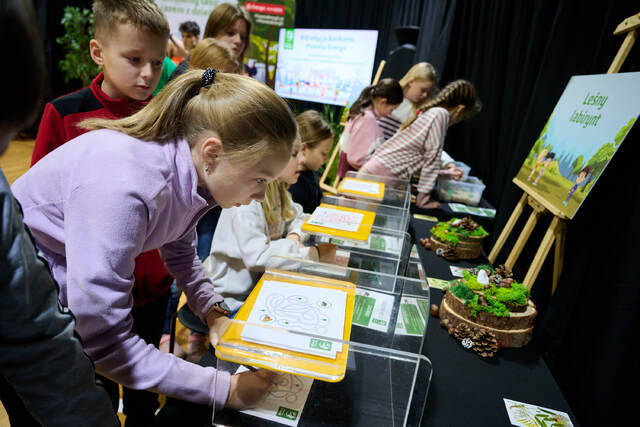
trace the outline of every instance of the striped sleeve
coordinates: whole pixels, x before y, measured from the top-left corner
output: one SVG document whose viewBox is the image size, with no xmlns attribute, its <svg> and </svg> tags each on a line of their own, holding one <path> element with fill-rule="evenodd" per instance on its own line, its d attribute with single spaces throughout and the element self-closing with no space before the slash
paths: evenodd
<svg viewBox="0 0 640 427">
<path fill-rule="evenodd" d="M 418 183 L 418 191 L 422 193 L 430 193 L 434 187 L 440 168 L 442 151 L 449 120 L 449 113 L 445 110 L 441 108 L 434 108 L 428 111 L 432 112 L 434 116 L 427 136 L 424 142 L 423 162 Z"/>
</svg>

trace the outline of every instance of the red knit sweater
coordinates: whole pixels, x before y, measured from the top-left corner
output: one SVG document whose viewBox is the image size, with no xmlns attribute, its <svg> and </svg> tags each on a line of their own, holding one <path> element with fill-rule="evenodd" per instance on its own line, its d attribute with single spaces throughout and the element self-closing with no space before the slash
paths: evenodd
<svg viewBox="0 0 640 427">
<path fill-rule="evenodd" d="M 37 135 L 31 162 L 32 166 L 47 154 L 63 144 L 88 131 L 76 125 L 84 119 L 97 117 L 115 119 L 128 116 L 138 111 L 149 102 L 127 99 L 112 99 L 102 91 L 101 86 L 104 76 L 101 72 L 92 82 L 89 87 L 65 95 L 46 104 Z M 134 300 L 134 307 L 153 301 L 165 293 L 171 285 L 173 279 L 166 268 L 157 250 L 142 253 L 136 257 L 134 273 L 135 279 L 133 292 Z"/>
</svg>

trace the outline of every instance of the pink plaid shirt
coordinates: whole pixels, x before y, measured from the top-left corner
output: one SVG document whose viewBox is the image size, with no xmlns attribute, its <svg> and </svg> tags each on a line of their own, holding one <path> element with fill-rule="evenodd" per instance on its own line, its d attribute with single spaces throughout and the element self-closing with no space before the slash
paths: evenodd
<svg viewBox="0 0 640 427">
<path fill-rule="evenodd" d="M 433 107 L 423 113 L 406 129 L 397 133 L 380 147 L 375 153 L 373 157 L 389 169 L 399 178 L 409 179 L 417 170 L 421 169 L 418 187 L 419 193 L 430 193 L 435 184 L 441 164 L 440 159 L 449 120 L 449 114 L 446 109 L 439 107 Z"/>
</svg>

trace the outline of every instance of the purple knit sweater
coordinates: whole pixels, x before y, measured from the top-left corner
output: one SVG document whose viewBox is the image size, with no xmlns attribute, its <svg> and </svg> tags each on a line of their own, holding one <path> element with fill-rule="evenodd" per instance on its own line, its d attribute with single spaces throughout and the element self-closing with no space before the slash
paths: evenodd
<svg viewBox="0 0 640 427">
<path fill-rule="evenodd" d="M 203 318 L 214 303 L 222 300 L 205 275 L 195 249 L 195 226 L 199 218 L 216 203 L 208 193 L 197 185 L 197 175 L 187 141 L 163 144 L 140 141 L 116 131 L 100 130 L 81 135 L 47 155 L 13 184 L 12 191 L 24 210 L 24 221 L 32 231 L 38 248 L 45 256 L 60 287 L 60 300 L 75 314 L 77 327 L 87 353 L 94 360 L 97 372 L 132 389 L 145 389 L 199 403 L 223 406 L 228 396 L 230 375 L 213 369 L 202 367 L 161 352 L 131 332 L 131 318 L 134 258 L 142 252 L 158 248 L 168 269 L 186 295 L 190 307 Z"/>
</svg>

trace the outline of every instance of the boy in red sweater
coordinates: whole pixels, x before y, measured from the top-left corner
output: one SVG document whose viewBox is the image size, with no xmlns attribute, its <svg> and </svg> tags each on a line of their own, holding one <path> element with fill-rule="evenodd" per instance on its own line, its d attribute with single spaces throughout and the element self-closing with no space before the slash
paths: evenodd
<svg viewBox="0 0 640 427">
<path fill-rule="evenodd" d="M 32 165 L 36 164 L 45 155 L 72 139 L 87 131 L 76 125 L 83 120 L 91 117 L 120 118 L 128 116 L 138 111 L 148 103 L 160 78 L 168 37 L 170 32 L 167 20 L 152 0 L 96 0 L 93 5 L 95 37 L 90 43 L 90 53 L 93 60 L 103 69 L 88 87 L 56 99 L 46 105 L 39 128 L 32 157 Z M 134 308 L 132 312 L 134 320 L 133 329 L 149 343 L 158 346 L 163 326 L 169 288 L 173 280 L 156 250 L 140 254 L 135 261 Z M 157 407 L 157 395 L 146 391 L 124 389 L 124 412 L 127 416 L 126 426 L 149 425 Z M 103 377 L 98 380 L 103 383 L 111 397 L 116 410 L 118 403 L 118 388 L 116 384 Z"/>
</svg>

